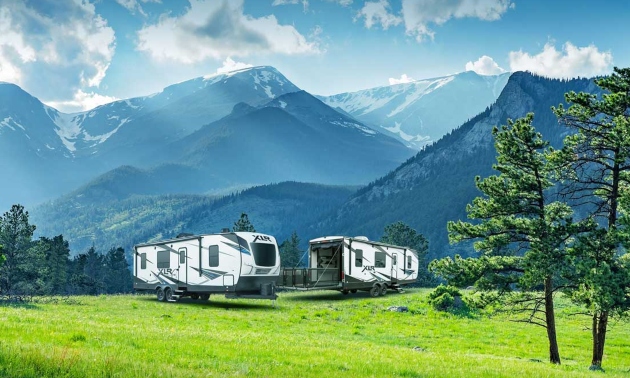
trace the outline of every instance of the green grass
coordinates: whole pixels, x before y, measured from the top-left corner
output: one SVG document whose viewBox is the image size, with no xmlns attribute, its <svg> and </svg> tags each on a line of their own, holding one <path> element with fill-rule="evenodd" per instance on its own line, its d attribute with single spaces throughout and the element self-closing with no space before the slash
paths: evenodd
<svg viewBox="0 0 630 378">
<path fill-rule="evenodd" d="M 478 377 L 581 377 L 585 376 L 628 377 L 630 373 L 630 330 L 627 323 L 614 323 L 609 330 L 604 361 L 606 373 L 590 372 L 590 332 L 585 329 L 590 319 L 580 316 L 571 316 L 577 309 L 562 301 L 559 307 L 558 332 L 563 366 L 554 366 L 547 362 L 547 345 L 544 328 L 512 322 L 504 315 L 457 316 L 433 311 L 426 302 L 426 290 L 409 290 L 404 294 L 390 294 L 386 297 L 370 298 L 364 293 L 344 296 L 336 292 L 281 293 L 275 308 L 269 301 L 231 300 L 215 295 L 207 302 L 188 300 L 177 303 L 160 303 L 151 296 L 118 296 L 74 297 L 70 303 L 45 301 L 24 305 L 0 305 L 0 377 L 204 377 L 227 376 L 276 377 Z M 409 306 L 410 313 L 399 313 L 385 311 L 391 305 Z"/>
</svg>

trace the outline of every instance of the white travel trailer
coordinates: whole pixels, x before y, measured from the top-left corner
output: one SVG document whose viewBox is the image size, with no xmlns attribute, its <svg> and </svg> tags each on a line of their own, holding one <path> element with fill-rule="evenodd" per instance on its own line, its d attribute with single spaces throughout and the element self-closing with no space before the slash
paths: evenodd
<svg viewBox="0 0 630 378">
<path fill-rule="evenodd" d="M 134 288 L 139 291 L 154 291 L 159 301 L 175 301 L 185 296 L 207 300 L 211 294 L 224 294 L 229 298 L 239 298 L 276 299 L 275 286 L 280 270 L 280 257 L 275 237 L 258 233 L 242 232 L 224 232 L 226 233 L 197 235 L 183 234 L 176 238 L 162 241 L 136 245 L 134 261 Z"/>
<path fill-rule="evenodd" d="M 314 239 L 309 242 L 309 259 L 308 268 L 283 268 L 281 276 L 280 287 L 299 290 L 329 289 L 341 291 L 344 295 L 359 290 L 368 291 L 373 296 L 385 295 L 388 289 L 400 290 L 400 286 L 413 283 L 417 280 L 419 264 L 417 251 L 411 249 L 384 243 L 370 241 L 365 237 L 328 236 Z"/>
</svg>

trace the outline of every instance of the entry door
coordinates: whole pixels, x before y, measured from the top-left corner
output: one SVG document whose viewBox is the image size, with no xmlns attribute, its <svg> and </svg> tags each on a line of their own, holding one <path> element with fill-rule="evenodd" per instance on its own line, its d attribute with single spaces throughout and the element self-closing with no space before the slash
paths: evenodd
<svg viewBox="0 0 630 378">
<path fill-rule="evenodd" d="M 392 269 L 391 273 L 392 281 L 397 281 L 398 277 L 398 264 L 400 264 L 401 263 L 402 255 L 400 255 L 398 251 L 394 251 L 392 254 Z"/>
<path fill-rule="evenodd" d="M 178 280 L 180 281 L 180 285 L 187 285 L 188 262 L 188 253 L 187 248 L 183 247 L 184 248 L 179 248 L 178 253 Z"/>
</svg>

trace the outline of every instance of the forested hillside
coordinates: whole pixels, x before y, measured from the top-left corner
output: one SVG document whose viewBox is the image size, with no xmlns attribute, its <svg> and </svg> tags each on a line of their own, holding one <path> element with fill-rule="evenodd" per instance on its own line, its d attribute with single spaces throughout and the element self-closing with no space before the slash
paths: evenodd
<svg viewBox="0 0 630 378">
<path fill-rule="evenodd" d="M 230 228 L 242 212 L 246 212 L 258 231 L 274 235 L 280 243 L 296 230 L 302 241 L 315 236 L 306 232 L 313 222 L 342 204 L 358 188 L 350 187 L 340 187 L 292 182 L 286 182 L 256 187 L 222 197 L 206 195 L 162 195 L 158 196 L 134 195 L 119 197 L 119 193 L 113 193 L 111 188 L 88 186 L 56 201 L 45 204 L 32 210 L 32 222 L 38 225 L 37 233 L 41 235 L 54 235 L 62 233 L 69 242 L 72 254 L 84 251 L 94 244 L 101 249 L 122 245 L 129 252 L 135 243 L 176 236 L 179 232 L 208 233 L 220 232 L 222 228 Z M 95 201 L 87 198 L 96 194 L 109 200 Z"/>
<path fill-rule="evenodd" d="M 385 225 L 401 220 L 425 235 L 429 241 L 429 257 L 438 257 L 455 253 L 455 248 L 448 245 L 446 226 L 448 220 L 466 219 L 465 207 L 472 199 L 480 194 L 475 185 L 475 176 L 485 177 L 493 173 L 491 168 L 496 156 L 491 131 L 494 126 L 505 124 L 508 118 L 516 119 L 530 112 L 535 112 L 534 125 L 553 146 L 560 146 L 567 130 L 559 124 L 550 107 L 564 102 L 564 93 L 572 91 L 594 92 L 596 88 L 592 81 L 587 79 L 559 80 L 546 78 L 522 72 L 513 74 L 495 104 L 434 144 L 425 148 L 394 171 L 361 189 L 342 207 L 327 219 L 322 220 L 314 227 L 315 233 L 359 234 L 375 238 L 380 236 Z M 465 245 L 456 247 L 461 255 L 469 255 L 473 250 Z"/>
</svg>

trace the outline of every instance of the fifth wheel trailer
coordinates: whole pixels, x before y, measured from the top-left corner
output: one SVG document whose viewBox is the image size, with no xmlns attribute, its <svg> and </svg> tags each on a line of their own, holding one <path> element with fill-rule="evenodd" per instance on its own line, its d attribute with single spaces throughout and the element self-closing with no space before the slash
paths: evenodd
<svg viewBox="0 0 630 378">
<path fill-rule="evenodd" d="M 417 252 L 412 249 L 384 243 L 371 241 L 363 237 L 328 236 L 310 240 L 308 253 L 309 259 L 308 268 L 283 268 L 280 279 L 280 287 L 288 289 L 303 290 L 326 289 L 337 290 L 345 294 L 360 290 L 369 291 L 372 296 L 386 295 L 388 289 L 398 289 L 402 286 L 417 282 L 419 262 Z"/>
<path fill-rule="evenodd" d="M 134 261 L 134 288 L 138 291 L 154 291 L 160 301 L 175 301 L 182 297 L 200 298 L 207 300 L 211 294 L 224 294 L 229 298 L 237 298 L 276 299 L 275 285 L 279 277 L 280 267 L 280 258 L 277 244 L 274 236 L 247 232 L 225 232 L 227 233 L 195 235 L 185 234 L 178 238 L 136 245 Z"/>
</svg>

